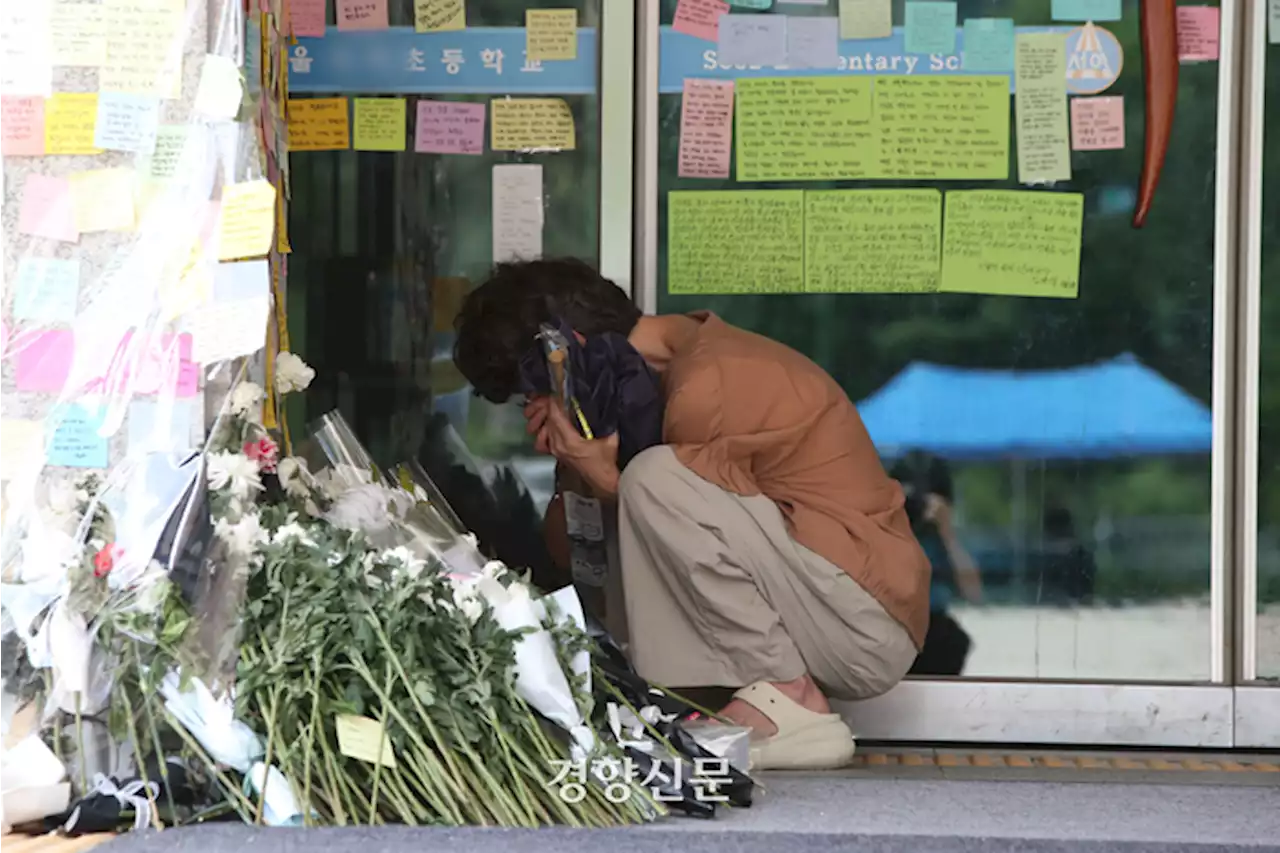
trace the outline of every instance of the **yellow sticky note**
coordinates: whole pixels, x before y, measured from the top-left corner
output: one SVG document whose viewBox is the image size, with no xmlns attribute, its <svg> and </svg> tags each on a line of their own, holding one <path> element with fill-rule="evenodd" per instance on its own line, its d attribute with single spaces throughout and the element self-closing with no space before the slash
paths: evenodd
<svg viewBox="0 0 1280 853">
<path fill-rule="evenodd" d="M 577 9 L 528 9 L 526 13 L 526 59 L 538 61 L 551 60 L 573 60 L 577 58 Z"/>
<path fill-rule="evenodd" d="M 883 179 L 950 180 L 1006 180 L 1009 172 L 1009 85 L 1007 76 L 959 76 L 912 77 L 904 76 L 876 76 L 874 94 L 875 114 L 880 160 L 872 176 Z"/>
<path fill-rule="evenodd" d="M 350 148 L 350 134 L 347 98 L 289 99 L 288 104 L 288 147 L 290 151 L 310 151 L 343 150 Z"/>
<path fill-rule="evenodd" d="M 39 421 L 22 419 L 2 419 L 0 423 L 0 479 L 7 480 L 19 475 L 30 466 L 38 467 L 43 456 L 44 446 L 43 424 Z"/>
<path fill-rule="evenodd" d="M 57 93 L 45 101 L 45 152 L 51 155 L 99 154 L 103 151 L 94 145 L 98 99 L 97 94 L 77 93 Z"/>
<path fill-rule="evenodd" d="M 69 176 L 76 227 L 82 233 L 100 231 L 127 231 L 133 229 L 135 222 L 135 196 L 136 190 L 133 170 L 128 168 L 108 168 L 79 172 Z"/>
<path fill-rule="evenodd" d="M 1083 218 L 1083 195 L 1079 193 L 986 190 L 949 192 L 946 196 L 941 291 L 950 292 L 1065 298 L 1077 298 Z"/>
<path fill-rule="evenodd" d="M 802 293 L 804 289 L 804 190 L 778 190 L 774 191 L 674 191 L 668 194 L 669 215 L 668 290 L 674 294 Z"/>
<path fill-rule="evenodd" d="M 406 102 L 400 98 L 355 98 L 354 103 L 354 149 L 365 151 L 405 151 L 407 142 L 406 117 Z"/>
<path fill-rule="evenodd" d="M 810 191 L 805 192 L 805 291 L 811 293 L 853 293 L 933 292 L 938 290 L 942 236 L 942 195 L 937 189 L 890 189 Z"/>
<path fill-rule="evenodd" d="M 1018 178 L 1020 183 L 1054 182 L 1071 179 L 1070 142 L 1066 88 L 1066 57 L 1065 40 L 1062 33 L 1017 34 L 1015 44 L 1015 99 Z"/>
<path fill-rule="evenodd" d="M 223 188 L 219 221 L 218 260 L 259 257 L 268 254 L 271 248 L 274 231 L 276 190 L 270 182 L 264 179 L 228 185 Z"/>
<path fill-rule="evenodd" d="M 213 259 L 205 256 L 205 246 L 197 239 L 192 242 L 188 251 L 176 253 L 170 257 L 158 289 L 162 320 L 172 319 L 194 310 L 207 302 L 211 294 L 213 275 L 212 271 Z"/>
<path fill-rule="evenodd" d="M 57 66 L 90 67 L 100 67 L 105 60 L 106 32 L 101 4 L 84 2 L 80 0 L 55 0 L 52 6 L 50 22 L 50 38 L 52 49 L 52 64 Z"/>
<path fill-rule="evenodd" d="M 465 8 L 465 0 L 414 0 L 415 28 L 417 32 L 454 31 L 465 29 L 466 25 Z"/>
<path fill-rule="evenodd" d="M 103 13 L 107 35 L 106 56 L 98 78 L 100 91 L 148 95 L 163 98 L 177 98 L 180 93 L 184 35 L 185 3 L 181 0 L 103 0 Z"/>
<path fill-rule="evenodd" d="M 562 98 L 505 98 L 491 101 L 491 148 L 496 151 L 516 151 L 536 149 L 575 150 L 575 125 L 572 111 Z"/>
<path fill-rule="evenodd" d="M 839 77 L 744 78 L 736 81 L 736 125 L 737 179 L 741 181 L 853 179 L 870 177 L 878 165 L 878 140 L 873 123 L 872 78 L 843 76 Z"/>
<path fill-rule="evenodd" d="M 372 764 L 380 764 L 389 768 L 396 768 L 395 755 L 389 739 L 381 723 L 367 717 L 351 715 L 336 715 L 335 722 L 339 751 L 345 756 Z"/>
</svg>

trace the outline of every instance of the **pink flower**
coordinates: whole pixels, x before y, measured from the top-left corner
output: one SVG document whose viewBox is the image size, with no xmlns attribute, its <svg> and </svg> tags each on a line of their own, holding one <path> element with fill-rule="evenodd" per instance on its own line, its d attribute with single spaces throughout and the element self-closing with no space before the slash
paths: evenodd
<svg viewBox="0 0 1280 853">
<path fill-rule="evenodd" d="M 270 473 L 275 473 L 277 465 L 279 449 L 277 444 L 268 437 L 264 437 L 254 442 L 245 442 L 242 452 L 245 456 L 257 462 L 261 470 Z"/>
<path fill-rule="evenodd" d="M 113 569 L 115 561 L 123 556 L 123 550 L 118 546 L 114 544 L 108 544 L 95 555 L 94 562 L 94 576 L 98 578 L 103 578 Z"/>
</svg>

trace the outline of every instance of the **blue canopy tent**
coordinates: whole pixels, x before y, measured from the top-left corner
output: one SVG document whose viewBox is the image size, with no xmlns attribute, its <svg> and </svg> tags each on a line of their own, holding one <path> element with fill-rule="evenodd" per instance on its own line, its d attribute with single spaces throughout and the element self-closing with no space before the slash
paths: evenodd
<svg viewBox="0 0 1280 853">
<path fill-rule="evenodd" d="M 1067 369 L 1018 371 L 969 369 L 914 362 L 859 405 L 860 413 L 880 453 L 890 458 L 918 448 L 949 459 L 1088 459 L 1210 452 L 1213 420 L 1209 408 L 1128 353 L 1111 360 Z"/>
</svg>

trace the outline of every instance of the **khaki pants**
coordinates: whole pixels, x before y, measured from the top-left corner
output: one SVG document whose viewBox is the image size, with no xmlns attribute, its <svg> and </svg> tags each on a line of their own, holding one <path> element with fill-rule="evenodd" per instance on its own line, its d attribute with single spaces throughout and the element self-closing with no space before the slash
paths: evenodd
<svg viewBox="0 0 1280 853">
<path fill-rule="evenodd" d="M 886 692 L 904 676 L 917 654 L 906 630 L 841 569 L 791 539 L 778 507 L 767 496 L 740 497 L 703 480 L 678 461 L 670 447 L 656 446 L 638 455 L 624 470 L 619 491 L 618 531 L 622 581 L 632 660 L 642 677 L 669 687 L 741 687 L 757 681 L 784 682 L 809 673 L 830 697 L 842 699 L 868 698 Z"/>
</svg>

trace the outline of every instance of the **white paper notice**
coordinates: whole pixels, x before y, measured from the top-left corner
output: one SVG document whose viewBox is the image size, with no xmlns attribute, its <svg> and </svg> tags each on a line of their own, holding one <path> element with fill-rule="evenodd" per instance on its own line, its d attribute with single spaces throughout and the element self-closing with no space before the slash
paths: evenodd
<svg viewBox="0 0 1280 853">
<path fill-rule="evenodd" d="M 5 0 L 0 6 L 0 94 L 49 97 L 52 93 L 51 0 Z"/>
<path fill-rule="evenodd" d="M 758 66 L 768 68 L 785 66 L 787 59 L 787 17 L 778 15 L 725 14 L 719 20 L 717 57 L 720 64 L 726 66 Z"/>
<path fill-rule="evenodd" d="M 265 346 L 269 306 L 270 278 L 268 262 L 263 260 L 218 264 L 212 290 L 213 300 L 188 315 L 188 329 L 193 335 L 193 360 L 204 365 L 253 353 Z"/>
<path fill-rule="evenodd" d="M 493 166 L 492 224 L 493 258 L 495 263 L 519 259 L 528 260 L 540 258 L 543 247 L 542 235 L 544 222 L 543 199 L 543 173 L 541 164 L 506 164 Z"/>
</svg>

